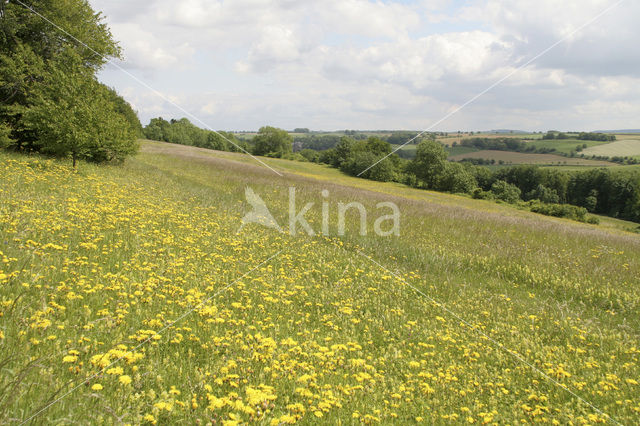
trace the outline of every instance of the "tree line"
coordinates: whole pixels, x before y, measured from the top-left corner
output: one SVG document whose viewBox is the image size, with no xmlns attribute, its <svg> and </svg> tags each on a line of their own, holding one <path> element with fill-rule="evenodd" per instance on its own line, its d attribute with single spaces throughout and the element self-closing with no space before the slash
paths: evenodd
<svg viewBox="0 0 640 426">
<path fill-rule="evenodd" d="M 37 11 L 68 31 L 71 37 L 20 4 L 4 1 L 0 3 L 0 148 L 34 152 L 72 158 L 74 167 L 78 159 L 99 162 L 121 160 L 137 151 L 137 139 L 142 133 L 142 127 L 134 110 L 116 91 L 97 81 L 96 74 L 110 58 L 121 58 L 121 51 L 103 20 L 102 14 L 94 12 L 86 0 L 36 0 L 29 2 Z M 76 40 L 83 40 L 90 44 L 90 48 Z"/>
<path fill-rule="evenodd" d="M 507 137 L 496 138 L 476 137 L 461 140 L 459 144 L 460 146 L 471 147 L 481 150 L 492 150 L 507 151 L 529 153 L 548 153 L 556 151 L 552 148 L 538 148 L 517 138 Z M 458 146 L 458 143 L 454 142 L 452 146 Z"/>
<path fill-rule="evenodd" d="M 564 132 L 553 131 L 549 131 L 541 137 L 544 140 L 559 140 L 570 139 L 574 138 L 580 140 L 603 141 L 615 141 L 617 136 L 608 134 L 596 132 L 581 132 L 574 136 L 568 134 Z"/>
<path fill-rule="evenodd" d="M 619 172 L 602 169 L 570 172 L 525 165 L 506 167 L 493 171 L 488 168 L 466 162 L 451 162 L 443 145 L 432 138 L 425 138 L 417 145 L 415 158 L 407 160 L 392 152 L 392 145 L 386 140 L 373 136 L 363 139 L 333 135 L 305 137 L 312 147 L 334 145 L 324 150 L 305 148 L 293 153 L 294 138 L 286 131 L 265 125 L 251 140 L 239 140 L 232 134 L 220 132 L 252 154 L 327 164 L 350 175 L 383 182 L 395 181 L 417 188 L 470 195 L 475 198 L 495 200 L 516 204 L 539 213 L 585 221 L 598 221 L 595 217 L 586 216 L 590 212 L 640 222 L 640 172 Z M 234 151 L 238 149 L 221 141 L 217 133 L 200 129 L 185 119 L 167 121 L 159 118 L 151 120 L 144 130 L 145 136 L 150 139 L 191 145 L 214 149 Z M 469 146 L 518 148 L 522 142 L 508 138 L 475 138 L 469 140 Z"/>
<path fill-rule="evenodd" d="M 540 213 L 573 218 L 579 220 L 590 220 L 585 213 L 590 212 L 640 222 L 640 171 L 613 171 L 603 168 L 584 171 L 563 171 L 528 165 L 511 166 L 493 171 L 488 168 L 467 163 L 450 162 L 446 159 L 448 155 L 441 143 L 431 140 L 424 140 L 418 144 L 415 158 L 409 161 L 391 153 L 391 145 L 375 136 L 363 141 L 356 141 L 344 136 L 336 147 L 319 153 L 314 160 L 340 169 L 347 174 L 380 181 L 395 181 L 418 188 L 456 193 L 471 194 L 474 198 L 499 200 L 510 203 L 518 203 Z"/>
</svg>

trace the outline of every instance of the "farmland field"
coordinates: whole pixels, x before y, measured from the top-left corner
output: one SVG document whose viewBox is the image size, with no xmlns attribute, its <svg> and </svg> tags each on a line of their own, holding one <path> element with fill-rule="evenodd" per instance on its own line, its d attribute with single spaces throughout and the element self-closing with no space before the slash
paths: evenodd
<svg viewBox="0 0 640 426">
<path fill-rule="evenodd" d="M 623 139 L 601 145 L 591 147 L 584 150 L 584 155 L 591 155 L 612 157 L 617 156 L 623 157 L 630 156 L 636 156 L 640 155 L 640 139 L 628 138 L 630 139 Z"/>
<path fill-rule="evenodd" d="M 144 143 L 142 152 L 121 167 L 80 165 L 77 172 L 64 162 L 0 153 L 0 372 L 0 423 L 217 423 L 303 424 L 374 423 L 518 423 L 522 422 L 597 423 L 610 418 L 627 425 L 640 422 L 640 298 L 640 239 L 637 234 L 533 214 L 492 203 L 351 178 L 323 166 L 272 159 L 263 161 L 284 173 L 281 177 L 244 156 L 160 143 Z M 359 235 L 357 216 L 349 214 L 346 235 L 336 235 L 332 220 L 329 236 L 292 235 L 251 224 L 238 231 L 247 206 L 244 196 L 247 185 L 261 196 L 279 223 L 287 222 L 290 188 L 295 186 L 298 211 L 307 201 L 316 203 L 306 216 L 314 230 L 320 230 L 322 190 L 328 190 L 332 218 L 338 202 L 360 201 L 370 213 L 365 223 L 372 230 L 379 202 L 394 201 L 402 212 L 400 236 Z"/>
<path fill-rule="evenodd" d="M 549 165 L 597 166 L 611 166 L 616 163 L 606 161 L 585 159 L 576 157 L 567 157 L 551 154 L 537 154 L 513 152 L 509 151 L 485 150 L 478 151 L 449 157 L 450 160 L 459 161 L 466 158 L 473 158 L 489 160 L 493 159 L 497 162 L 502 161 L 509 164 L 526 164 Z"/>
</svg>

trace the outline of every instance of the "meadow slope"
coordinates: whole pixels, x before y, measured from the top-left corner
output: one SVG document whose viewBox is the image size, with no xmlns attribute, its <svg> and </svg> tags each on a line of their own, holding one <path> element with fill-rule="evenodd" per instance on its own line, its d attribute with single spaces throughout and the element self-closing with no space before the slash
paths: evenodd
<svg viewBox="0 0 640 426">
<path fill-rule="evenodd" d="M 635 234 L 531 214 L 496 204 L 345 177 L 335 170 L 279 160 L 264 160 L 284 173 L 281 177 L 245 156 L 158 143 L 144 143 L 144 151 L 121 167 L 81 164 L 76 173 L 67 163 L 0 153 L 0 423 L 75 423 L 305 423 L 514 423 L 518 422 L 595 423 L 610 420 L 628 424 L 640 422 L 640 278 L 640 238 Z M 287 222 L 290 188 L 295 187 L 297 208 L 314 201 L 307 217 L 313 229 L 320 231 L 322 201 L 330 203 L 330 236 L 290 235 L 253 224 L 238 230 L 247 207 L 244 195 L 247 185 L 263 198 L 280 224 Z M 400 237 L 374 236 L 373 223 L 382 212 L 376 204 L 393 200 L 401 211 Z M 337 202 L 360 201 L 368 210 L 365 236 L 359 235 L 356 211 L 349 212 L 345 236 L 335 235 Z"/>
</svg>

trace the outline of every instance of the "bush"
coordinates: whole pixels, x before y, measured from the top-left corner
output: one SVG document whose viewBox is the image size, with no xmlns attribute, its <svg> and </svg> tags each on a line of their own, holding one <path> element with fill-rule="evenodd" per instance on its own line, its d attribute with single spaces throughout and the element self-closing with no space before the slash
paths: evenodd
<svg viewBox="0 0 640 426">
<path fill-rule="evenodd" d="M 309 160 L 305 157 L 299 153 L 290 153 L 282 155 L 282 158 L 288 160 L 303 162 L 308 162 Z"/>
<path fill-rule="evenodd" d="M 502 180 L 497 180 L 491 187 L 491 191 L 495 196 L 495 198 L 513 204 L 520 200 L 521 193 L 520 189 L 516 186 L 507 182 Z"/>
<path fill-rule="evenodd" d="M 586 221 L 587 223 L 592 224 L 596 224 L 596 225 L 600 223 L 600 219 L 596 216 L 589 216 Z"/>
<path fill-rule="evenodd" d="M 313 162 L 319 162 L 320 160 L 320 153 L 317 151 L 310 149 L 304 149 L 298 153 L 308 161 Z"/>
<path fill-rule="evenodd" d="M 586 208 L 565 204 L 546 204 L 535 201 L 530 203 L 530 210 L 533 212 L 549 216 L 559 217 L 571 219 L 583 222 L 587 222 L 587 212 Z"/>
<path fill-rule="evenodd" d="M 480 188 L 475 188 L 472 193 L 472 197 L 475 199 L 489 200 L 493 200 L 494 199 L 494 195 L 493 193 L 489 191 L 485 191 Z"/>
</svg>

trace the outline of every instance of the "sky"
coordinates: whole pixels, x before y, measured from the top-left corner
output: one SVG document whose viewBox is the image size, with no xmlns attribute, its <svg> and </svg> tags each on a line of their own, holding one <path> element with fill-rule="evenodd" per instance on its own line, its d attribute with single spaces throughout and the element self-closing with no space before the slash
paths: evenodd
<svg viewBox="0 0 640 426">
<path fill-rule="evenodd" d="M 632 0 L 572 0 L 418 0 L 414 1 L 344 0 L 228 0 L 89 0 L 94 9 L 102 12 L 125 57 L 118 64 L 126 73 L 109 63 L 98 76 L 102 82 L 117 89 L 136 109 L 144 126 L 152 117 L 177 118 L 187 116 L 199 126 L 231 131 L 254 130 L 266 124 L 287 129 L 305 127 L 314 130 L 364 129 L 461 131 L 497 129 L 544 130 L 584 130 L 640 128 L 640 28 L 640 2 Z"/>
</svg>

